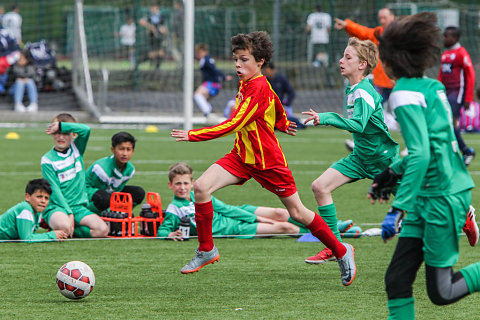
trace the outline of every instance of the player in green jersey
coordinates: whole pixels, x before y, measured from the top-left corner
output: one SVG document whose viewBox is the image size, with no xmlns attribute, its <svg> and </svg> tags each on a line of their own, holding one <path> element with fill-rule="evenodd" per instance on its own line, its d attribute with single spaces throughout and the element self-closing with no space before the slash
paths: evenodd
<svg viewBox="0 0 480 320">
<path fill-rule="evenodd" d="M 213 201 L 214 214 L 212 225 L 212 231 L 213 235 L 241 235 L 250 236 L 261 234 L 295 234 L 310 232 L 307 228 L 301 225 L 296 225 L 290 222 L 274 220 L 274 218 L 283 219 L 286 209 L 279 208 L 257 207 L 248 205 L 240 206 L 235 206 L 229 205 L 216 198 L 212 197 Z M 158 237 L 167 237 L 174 240 L 183 240 L 181 231 L 179 230 L 180 220 L 185 216 L 190 218 L 191 234 L 196 235 L 196 230 L 193 188 L 193 170 L 187 163 L 176 163 L 169 168 L 169 188 L 173 191 L 174 195 L 173 201 L 167 206 L 165 218 L 158 231 Z"/>
<path fill-rule="evenodd" d="M 24 240 L 27 242 L 47 241 L 51 239 L 61 240 L 67 238 L 67 233 L 62 230 L 55 230 L 44 233 L 35 233 L 39 226 L 40 215 L 48 205 L 50 196 L 52 191 L 49 183 L 44 179 L 35 179 L 28 182 L 25 191 L 25 200 L 12 207 L 0 216 L 0 239 L 5 240 Z"/>
<path fill-rule="evenodd" d="M 87 125 L 78 123 L 72 115 L 63 113 L 56 116 L 46 130 L 46 133 L 52 136 L 54 141 L 54 147 L 42 157 L 41 166 L 44 178 L 49 181 L 52 187 L 52 194 L 49 205 L 42 216 L 52 230 L 64 230 L 69 236 L 82 237 L 106 237 L 109 230 L 105 222 L 96 214 L 87 209 L 86 205 L 88 204 L 85 182 L 85 173 L 83 157 L 90 134 L 90 129 Z"/>
<path fill-rule="evenodd" d="M 136 140 L 129 132 L 118 132 L 113 135 L 111 139 L 111 150 L 113 154 L 95 161 L 87 170 L 86 175 L 86 185 L 89 204 L 88 208 L 94 212 L 99 213 L 109 208 L 111 195 L 114 192 L 123 192 L 131 194 L 134 206 L 142 202 L 145 196 L 145 190 L 139 186 L 125 185 L 135 175 L 135 169 L 130 160 L 134 153 Z"/>
<path fill-rule="evenodd" d="M 342 58 L 339 62 L 342 75 L 348 80 L 349 84 L 346 90 L 347 98 L 347 117 L 345 118 L 333 112 L 318 113 L 311 109 L 303 114 L 310 116 L 305 122 L 313 121 L 314 125 L 328 125 L 351 132 L 355 143 L 353 150 L 347 157 L 336 162 L 312 183 L 312 189 L 318 205 L 318 211 L 335 235 L 341 242 L 340 234 L 337 224 L 337 213 L 332 197 L 332 192 L 343 185 L 365 178 L 373 179 L 375 175 L 381 172 L 398 158 L 398 145 L 389 134 L 387 126 L 384 122 L 381 96 L 374 88 L 366 77 L 377 65 L 378 57 L 378 50 L 375 44 L 369 40 L 363 41 L 353 37 L 349 41 Z M 333 253 L 329 248 L 325 248 L 317 254 L 306 259 L 305 262 L 312 264 L 317 264 L 335 260 Z"/>
<path fill-rule="evenodd" d="M 407 156 L 396 162 L 375 178 L 369 193 L 372 202 L 386 199 L 383 195 L 391 191 L 398 177 L 402 178 L 390 210 L 382 225 L 382 236 L 384 240 L 392 238 L 398 230 L 401 219 L 405 214 L 396 248 L 385 276 L 386 289 L 388 300 L 389 319 L 415 319 L 413 291 L 412 286 L 421 264 L 425 262 L 427 292 L 431 301 L 438 305 L 450 304 L 474 292 L 480 291 L 480 262 L 474 263 L 454 273 L 453 268 L 459 257 L 459 235 L 466 220 L 474 184 L 466 168 L 459 150 L 454 132 L 451 110 L 443 84 L 436 80 L 424 77 L 424 71 L 438 63 L 441 50 L 440 45 L 441 34 L 435 13 L 424 12 L 394 21 L 383 33 L 379 43 L 380 57 L 388 76 L 397 81 L 388 101 L 393 109 L 409 152 Z"/>
</svg>

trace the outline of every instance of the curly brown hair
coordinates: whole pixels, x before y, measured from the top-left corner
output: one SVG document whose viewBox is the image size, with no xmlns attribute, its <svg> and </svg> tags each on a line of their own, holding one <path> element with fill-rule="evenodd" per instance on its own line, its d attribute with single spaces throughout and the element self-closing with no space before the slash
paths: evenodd
<svg viewBox="0 0 480 320">
<path fill-rule="evenodd" d="M 260 62 L 263 58 L 266 65 L 271 59 L 273 55 L 273 44 L 267 32 L 263 31 L 256 31 L 248 34 L 237 34 L 231 38 L 232 51 L 233 53 L 237 50 L 249 50 L 255 59 L 256 62 Z"/>
<path fill-rule="evenodd" d="M 418 77 L 422 77 L 425 70 L 435 65 L 439 59 L 441 52 L 441 30 L 437 24 L 437 18 L 434 12 L 422 12 L 417 14 L 401 18 L 392 22 L 385 30 L 379 40 L 380 59 L 395 78 L 408 77 L 406 78 Z"/>
</svg>

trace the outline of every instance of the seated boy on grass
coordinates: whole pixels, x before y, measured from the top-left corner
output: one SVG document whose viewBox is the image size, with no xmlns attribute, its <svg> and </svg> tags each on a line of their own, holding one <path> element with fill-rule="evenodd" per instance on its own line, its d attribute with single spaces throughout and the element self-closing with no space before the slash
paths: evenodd
<svg viewBox="0 0 480 320">
<path fill-rule="evenodd" d="M 118 132 L 111 137 L 111 150 L 113 154 L 95 161 L 86 171 L 86 181 L 87 193 L 89 201 L 89 209 L 94 212 L 99 213 L 109 208 L 110 204 L 110 199 L 113 192 L 123 192 L 131 194 L 134 206 L 142 202 L 145 196 L 145 191 L 141 186 L 125 185 L 135 175 L 135 169 L 130 160 L 135 150 L 135 139 L 129 132 Z"/>
<path fill-rule="evenodd" d="M 284 216 L 281 212 L 276 212 L 277 208 L 256 207 L 251 205 L 239 206 L 231 206 L 212 196 L 214 211 L 212 229 L 214 235 L 239 235 L 243 238 L 263 234 L 289 234 L 294 235 L 309 232 L 305 227 L 300 227 L 289 222 L 275 220 L 271 218 Z M 174 195 L 173 201 L 167 207 L 164 220 L 158 231 L 158 236 L 176 240 L 183 240 L 181 231 L 179 230 L 180 220 L 187 215 L 190 219 L 190 235 L 196 235 L 196 230 L 193 185 L 193 170 L 187 163 L 176 163 L 169 168 L 169 188 L 173 191 Z M 255 214 L 257 210 L 260 215 Z"/>
<path fill-rule="evenodd" d="M 43 156 L 41 160 L 42 173 L 45 179 L 49 181 L 52 187 L 52 195 L 48 206 L 42 216 L 44 220 L 52 230 L 60 229 L 64 231 L 71 237 L 87 238 L 94 237 L 106 237 L 109 229 L 106 223 L 95 213 L 87 209 L 88 201 L 86 192 L 85 171 L 83 157 L 90 134 L 90 127 L 84 124 L 76 123 L 76 119 L 68 113 L 61 113 L 55 117 L 45 132 L 53 137 L 54 147 Z"/>
<path fill-rule="evenodd" d="M 48 205 L 50 196 L 52 191 L 49 183 L 44 179 L 35 179 L 28 182 L 25 191 L 25 200 L 12 207 L 0 216 L 0 240 L 24 240 L 28 242 L 48 241 L 50 239 L 62 240 L 67 238 L 67 233 L 62 230 L 55 230 L 44 233 L 35 233 L 39 226 L 40 215 Z"/>
</svg>

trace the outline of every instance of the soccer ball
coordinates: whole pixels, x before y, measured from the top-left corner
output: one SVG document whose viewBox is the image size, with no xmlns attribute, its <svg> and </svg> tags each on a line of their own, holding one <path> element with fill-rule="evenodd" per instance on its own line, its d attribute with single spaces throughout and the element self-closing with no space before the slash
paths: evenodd
<svg viewBox="0 0 480 320">
<path fill-rule="evenodd" d="M 93 289 L 95 282 L 95 277 L 92 269 L 86 264 L 80 261 L 70 261 L 62 266 L 57 273 L 56 280 L 57 287 L 64 296 L 71 299 L 80 299 L 89 295 Z"/>
</svg>

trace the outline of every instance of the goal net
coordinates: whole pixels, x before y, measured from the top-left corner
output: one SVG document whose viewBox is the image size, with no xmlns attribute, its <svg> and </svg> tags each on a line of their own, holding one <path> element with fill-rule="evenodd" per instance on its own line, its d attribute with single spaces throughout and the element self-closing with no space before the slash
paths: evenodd
<svg viewBox="0 0 480 320">
<path fill-rule="evenodd" d="M 348 37 L 344 31 L 333 29 L 333 17 L 344 19 L 348 18 L 366 26 L 373 27 L 378 25 L 377 11 L 383 7 L 392 8 L 398 16 L 425 11 L 434 11 L 438 14 L 440 26 L 457 25 L 462 31 L 461 41 L 470 53 L 475 64 L 480 62 L 480 6 L 474 0 L 470 4 L 432 0 L 418 1 L 316 0 L 186 0 L 182 1 L 172 0 L 158 1 L 160 25 L 152 31 L 151 10 L 152 1 L 138 0 L 110 0 L 86 1 L 76 0 L 74 10 L 67 11 L 67 47 L 72 49 L 72 65 L 75 91 L 82 103 L 102 122 L 181 123 L 185 122 L 185 97 L 192 97 L 193 92 L 185 93 L 185 87 L 195 90 L 203 81 L 197 60 L 193 61 L 193 52 L 184 50 L 200 43 L 205 43 L 218 68 L 226 75 L 233 75 L 233 81 L 224 81 L 218 95 L 210 99 L 215 115 L 222 116 L 227 103 L 235 96 L 238 86 L 230 48 L 230 38 L 237 33 L 246 33 L 257 30 L 265 30 L 271 35 L 275 50 L 273 61 L 278 72 L 286 76 L 295 90 L 295 97 L 291 105 L 298 116 L 301 111 L 311 108 L 319 112 L 332 111 L 341 113 L 344 102 L 344 81 L 338 69 L 338 61 L 342 56 Z M 312 45 L 310 33 L 306 29 L 308 17 L 319 3 L 321 10 L 329 14 L 332 19 L 328 40 L 323 43 Z M 206 118 L 191 100 L 193 123 L 204 123 Z M 185 43 L 185 30 L 193 29 L 193 43 Z M 190 86 L 185 86 L 185 75 L 191 70 L 194 74 Z M 186 19 L 186 8 L 193 4 L 193 18 Z M 184 61 L 185 53 L 192 57 L 191 61 Z M 432 69 L 428 75 L 435 77 L 437 70 Z M 128 43 L 128 29 L 132 32 Z"/>
</svg>

